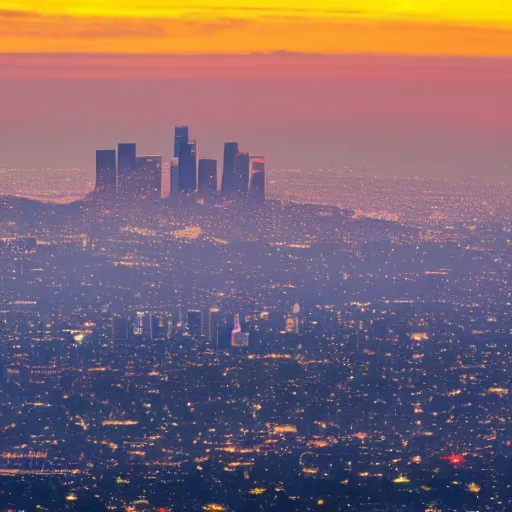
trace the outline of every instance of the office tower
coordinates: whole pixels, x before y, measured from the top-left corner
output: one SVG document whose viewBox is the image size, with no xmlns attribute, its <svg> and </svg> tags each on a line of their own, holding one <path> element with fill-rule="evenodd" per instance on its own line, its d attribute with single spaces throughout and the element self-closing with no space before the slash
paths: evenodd
<svg viewBox="0 0 512 512">
<path fill-rule="evenodd" d="M 133 319 L 132 327 L 132 331 L 135 336 L 142 336 L 142 335 L 144 331 L 145 324 L 144 317 L 145 316 L 144 312 L 136 312 L 136 313 Z M 148 327 L 146 324 L 146 328 Z"/>
<path fill-rule="evenodd" d="M 291 314 L 289 315 L 288 315 L 286 319 L 285 330 L 288 333 L 298 334 L 299 330 L 299 319 L 297 315 Z"/>
<path fill-rule="evenodd" d="M 180 193 L 191 193 L 195 191 L 197 187 L 197 145 L 195 141 L 190 141 L 189 143 L 180 143 L 179 170 L 179 189 Z"/>
<path fill-rule="evenodd" d="M 169 161 L 165 161 L 162 165 L 162 170 L 161 193 L 161 198 L 169 198 L 171 191 L 171 182 L 170 169 L 171 165 Z"/>
<path fill-rule="evenodd" d="M 168 339 L 169 327 L 169 319 L 166 315 L 160 314 L 151 313 L 149 316 L 149 336 L 152 341 L 156 340 L 160 341 Z"/>
<path fill-rule="evenodd" d="M 249 178 L 250 162 L 250 157 L 248 153 L 238 153 L 235 160 L 234 185 L 234 194 L 238 197 L 242 198 L 246 198 L 248 193 Z"/>
<path fill-rule="evenodd" d="M 259 203 L 264 202 L 265 198 L 265 161 L 264 157 L 250 157 L 250 176 L 248 197 L 250 201 Z"/>
<path fill-rule="evenodd" d="M 197 337 L 202 334 L 202 322 L 203 316 L 201 310 L 191 310 L 187 312 L 187 326 L 189 331 L 191 335 Z"/>
<path fill-rule="evenodd" d="M 136 169 L 136 143 L 120 143 L 118 146 L 118 181 L 117 179 L 118 187 L 118 194 L 129 198 L 133 193 L 135 188 L 132 184 Z"/>
<path fill-rule="evenodd" d="M 211 192 L 215 192 L 217 189 L 217 160 L 211 159 L 199 159 L 198 176 L 198 191 L 205 193 Z"/>
<path fill-rule="evenodd" d="M 161 198 L 162 172 L 162 156 L 141 156 L 136 159 L 136 164 L 137 164 L 135 176 L 133 180 L 134 190 L 132 196 L 143 200 L 153 200 Z"/>
<path fill-rule="evenodd" d="M 114 315 L 112 322 L 112 335 L 113 341 L 118 342 L 126 342 L 130 341 L 132 333 L 132 327 L 130 319 L 126 317 L 118 315 Z"/>
<path fill-rule="evenodd" d="M 212 342 L 213 347 L 217 350 L 228 350 L 231 346 L 231 342 L 232 326 L 226 323 L 220 323 L 216 328 L 213 335 Z"/>
<path fill-rule="evenodd" d="M 211 307 L 208 311 L 208 322 L 206 327 L 207 333 L 206 333 L 210 338 L 213 342 L 215 338 L 217 332 L 217 328 L 219 325 L 224 323 L 223 318 L 222 312 L 219 308 Z"/>
<path fill-rule="evenodd" d="M 227 142 L 224 146 L 223 174 L 222 179 L 222 184 L 221 189 L 223 193 L 229 195 L 234 192 L 234 183 L 235 163 L 236 157 L 239 151 L 238 142 Z"/>
<path fill-rule="evenodd" d="M 189 133 L 188 126 L 175 126 L 174 147 L 174 151 L 173 155 L 176 159 L 180 156 L 180 152 L 181 144 L 185 142 L 185 144 L 189 142 Z"/>
<path fill-rule="evenodd" d="M 107 197 L 111 198 L 115 196 L 117 189 L 116 166 L 116 150 L 96 150 L 96 178 L 95 191 L 102 197 Z"/>
<path fill-rule="evenodd" d="M 234 325 L 231 334 L 231 347 L 248 347 L 249 335 L 250 334 L 242 332 L 238 314 L 235 314 Z"/>
<path fill-rule="evenodd" d="M 170 197 L 174 197 L 178 196 L 180 192 L 179 185 L 179 158 L 172 158 L 170 164 L 170 174 L 171 188 Z"/>
</svg>

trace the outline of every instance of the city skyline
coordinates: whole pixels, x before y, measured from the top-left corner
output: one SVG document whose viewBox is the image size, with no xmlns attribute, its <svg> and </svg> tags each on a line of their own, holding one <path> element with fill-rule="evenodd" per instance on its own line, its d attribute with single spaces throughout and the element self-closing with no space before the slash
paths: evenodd
<svg viewBox="0 0 512 512">
<path fill-rule="evenodd" d="M 189 139 L 189 126 L 182 125 L 175 127 L 171 153 L 179 157 L 173 156 L 170 161 L 163 161 L 162 155 L 138 155 L 136 143 L 118 143 L 116 165 L 116 150 L 96 149 L 96 160 L 94 196 L 100 199 L 111 201 L 117 198 L 124 200 L 157 200 L 165 198 L 174 198 L 179 195 L 190 195 L 198 192 L 204 199 L 216 194 L 219 189 L 226 198 L 264 202 L 265 198 L 266 165 L 264 156 L 251 156 L 238 150 L 238 142 L 228 142 L 224 144 L 224 158 L 222 166 L 222 175 L 218 173 L 217 159 L 200 157 L 198 140 Z"/>
</svg>

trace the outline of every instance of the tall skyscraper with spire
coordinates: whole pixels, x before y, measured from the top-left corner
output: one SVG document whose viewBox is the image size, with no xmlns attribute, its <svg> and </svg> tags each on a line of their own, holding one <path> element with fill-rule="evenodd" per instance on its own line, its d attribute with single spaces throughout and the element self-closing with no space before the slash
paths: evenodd
<svg viewBox="0 0 512 512">
<path fill-rule="evenodd" d="M 235 190 L 235 162 L 239 149 L 238 142 L 226 142 L 224 146 L 223 172 L 221 189 L 224 194 L 229 195 L 233 194 Z"/>
<path fill-rule="evenodd" d="M 116 150 L 96 150 L 96 178 L 95 191 L 102 197 L 107 197 L 111 198 L 116 196 L 117 189 L 116 154 Z"/>
</svg>

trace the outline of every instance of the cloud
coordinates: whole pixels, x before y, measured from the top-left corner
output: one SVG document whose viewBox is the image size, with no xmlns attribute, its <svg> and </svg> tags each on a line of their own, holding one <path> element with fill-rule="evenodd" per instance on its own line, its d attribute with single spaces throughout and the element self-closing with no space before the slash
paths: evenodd
<svg viewBox="0 0 512 512">
<path fill-rule="evenodd" d="M 0 52 L 82 52 L 143 53 L 222 54 L 284 51 L 302 53 L 323 54 L 376 53 L 386 54 L 512 56 L 512 32 L 495 26 L 485 27 L 472 27 L 450 23 L 421 23 L 416 21 L 327 18 L 323 19 L 291 18 L 275 16 L 264 18 L 251 18 L 221 17 L 205 18 L 201 16 L 169 19 L 149 18 L 116 18 L 95 16 L 45 15 L 35 12 L 6 11 L 8 15 L 0 16 Z"/>
<path fill-rule="evenodd" d="M 41 16 L 40 12 L 33 11 L 11 10 L 0 9 L 0 18 L 12 18 L 16 19 L 23 18 L 37 18 Z"/>
</svg>

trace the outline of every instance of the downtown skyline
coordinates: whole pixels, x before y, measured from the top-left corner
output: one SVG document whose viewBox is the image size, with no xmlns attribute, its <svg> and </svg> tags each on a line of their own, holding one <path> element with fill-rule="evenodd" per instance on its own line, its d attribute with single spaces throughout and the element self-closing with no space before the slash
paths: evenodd
<svg viewBox="0 0 512 512">
<path fill-rule="evenodd" d="M 161 155 L 138 155 L 136 143 L 119 143 L 117 149 L 103 149 L 96 150 L 96 162 L 94 196 L 101 200 L 112 200 L 118 197 L 124 200 L 155 200 L 199 193 L 204 199 L 216 195 L 219 188 L 225 198 L 262 203 L 265 199 L 265 158 L 240 151 L 238 142 L 225 142 L 221 175 L 218 168 L 216 159 L 200 157 L 198 140 L 189 139 L 189 126 L 175 126 L 172 148 L 173 157 L 168 161 L 164 161 Z"/>
</svg>

